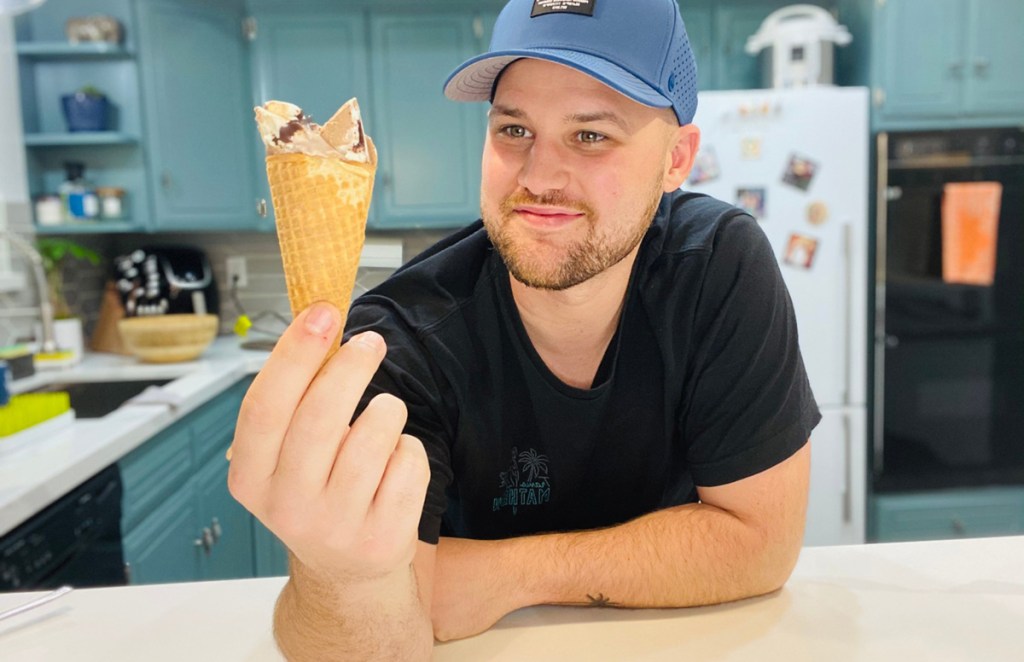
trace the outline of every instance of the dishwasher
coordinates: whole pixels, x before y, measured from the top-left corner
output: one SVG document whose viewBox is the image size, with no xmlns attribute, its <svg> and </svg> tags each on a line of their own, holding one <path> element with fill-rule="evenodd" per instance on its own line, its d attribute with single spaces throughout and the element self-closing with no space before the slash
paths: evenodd
<svg viewBox="0 0 1024 662">
<path fill-rule="evenodd" d="M 118 467 L 115 463 L 102 470 L 14 529 L 0 538 L 0 591 L 51 589 L 67 584 L 77 588 L 119 585 L 126 584 L 120 525 L 123 488 Z"/>
</svg>

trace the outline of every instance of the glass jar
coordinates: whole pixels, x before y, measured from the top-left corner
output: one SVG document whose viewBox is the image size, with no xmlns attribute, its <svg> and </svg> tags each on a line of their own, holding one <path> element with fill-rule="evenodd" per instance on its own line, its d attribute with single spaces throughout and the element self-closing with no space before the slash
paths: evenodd
<svg viewBox="0 0 1024 662">
<path fill-rule="evenodd" d="M 100 202 L 100 218 L 107 220 L 119 220 L 126 218 L 125 207 L 125 189 L 118 187 L 100 187 L 95 190 Z"/>
</svg>

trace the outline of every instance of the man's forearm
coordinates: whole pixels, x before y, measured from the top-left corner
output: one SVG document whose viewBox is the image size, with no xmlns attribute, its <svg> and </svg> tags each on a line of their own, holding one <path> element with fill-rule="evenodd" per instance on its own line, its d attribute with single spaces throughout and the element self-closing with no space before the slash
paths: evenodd
<svg viewBox="0 0 1024 662">
<path fill-rule="evenodd" d="M 294 661 L 317 660 L 428 660 L 431 654 L 433 636 L 429 615 L 424 611 L 418 594 L 415 574 L 412 568 L 384 579 L 362 583 L 349 583 L 341 587 L 314 577 L 293 560 L 291 577 L 282 592 L 275 608 L 274 631 L 278 645 L 287 659 Z"/>
<path fill-rule="evenodd" d="M 618 526 L 598 530 L 542 535 L 495 541 L 442 539 L 437 564 L 451 568 L 448 579 L 465 572 L 460 582 L 494 581 L 493 567 L 503 568 L 500 593 L 508 596 L 507 610 L 538 604 L 559 604 L 630 607 L 682 607 L 720 603 L 772 592 L 784 583 L 794 567 L 802 539 L 802 526 L 787 526 L 770 533 L 752 526 L 726 511 L 706 504 L 688 504 L 655 512 Z M 435 596 L 451 588 L 435 584 Z"/>
<path fill-rule="evenodd" d="M 706 504 L 689 504 L 655 512 L 619 526 L 599 530 L 537 536 L 510 540 L 506 552 L 516 557 L 549 559 L 545 573 L 526 573 L 535 579 L 528 581 L 534 604 L 570 604 L 633 607 L 683 607 L 721 603 L 767 593 L 779 588 L 789 576 L 798 556 L 801 538 L 786 540 L 758 530 L 726 511 Z"/>
</svg>

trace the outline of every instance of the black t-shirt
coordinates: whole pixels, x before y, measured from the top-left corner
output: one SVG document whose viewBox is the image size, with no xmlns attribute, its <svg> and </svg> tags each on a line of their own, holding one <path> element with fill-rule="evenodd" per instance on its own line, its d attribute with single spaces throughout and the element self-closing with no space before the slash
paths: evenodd
<svg viewBox="0 0 1024 662">
<path fill-rule="evenodd" d="M 677 192 L 664 196 L 634 264 L 619 325 L 589 390 L 568 386 L 551 373 L 532 346 L 512 298 L 508 272 L 479 221 L 438 243 L 352 304 L 345 336 L 373 328 L 388 342 L 388 353 L 362 402 L 383 391 L 404 399 L 410 412 L 406 431 L 423 441 L 430 461 L 431 480 L 419 528 L 419 539 L 434 544 L 440 535 L 487 539 L 610 526 L 662 508 L 697 501 L 696 486 L 724 485 L 770 468 L 801 448 L 820 418 L 800 356 L 792 304 L 767 239 L 754 220 L 740 210 L 703 195 Z"/>
</svg>

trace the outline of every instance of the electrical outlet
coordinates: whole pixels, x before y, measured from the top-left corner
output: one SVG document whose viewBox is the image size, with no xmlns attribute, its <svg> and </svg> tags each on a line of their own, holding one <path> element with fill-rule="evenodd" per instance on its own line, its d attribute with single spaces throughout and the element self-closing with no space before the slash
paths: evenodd
<svg viewBox="0 0 1024 662">
<path fill-rule="evenodd" d="M 226 269 L 229 288 L 233 282 L 238 289 L 247 287 L 248 282 L 246 257 L 242 256 L 231 256 L 226 259 Z"/>
</svg>

